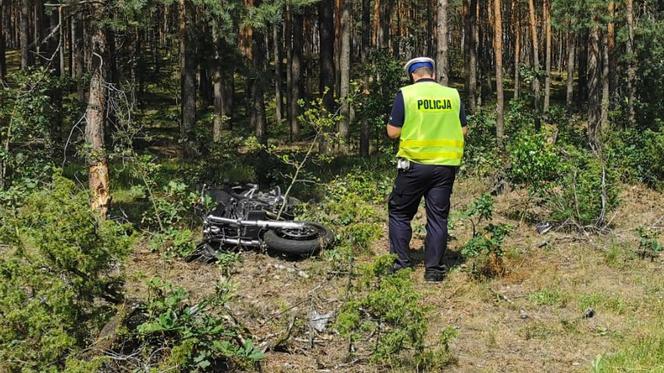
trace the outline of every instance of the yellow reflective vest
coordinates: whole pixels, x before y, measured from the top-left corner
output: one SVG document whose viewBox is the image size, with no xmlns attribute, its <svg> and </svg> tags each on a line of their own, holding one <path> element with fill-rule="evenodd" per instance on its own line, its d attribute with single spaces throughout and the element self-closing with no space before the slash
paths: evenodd
<svg viewBox="0 0 664 373">
<path fill-rule="evenodd" d="M 462 161 L 464 146 L 464 140 L 461 123 L 459 117 L 461 103 L 459 94 L 456 89 L 443 86 L 433 81 L 425 81 L 401 88 L 404 101 L 405 121 L 402 127 L 398 156 L 416 163 L 437 165 L 460 166 Z"/>
</svg>

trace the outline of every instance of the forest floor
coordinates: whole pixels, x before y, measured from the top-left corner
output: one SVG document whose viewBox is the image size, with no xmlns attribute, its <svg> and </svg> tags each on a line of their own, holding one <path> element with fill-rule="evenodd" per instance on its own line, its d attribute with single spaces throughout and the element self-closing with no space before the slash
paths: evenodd
<svg viewBox="0 0 664 373">
<path fill-rule="evenodd" d="M 435 338 L 444 327 L 451 326 L 458 330 L 458 336 L 451 344 L 451 351 L 456 360 L 449 371 L 547 372 L 588 371 L 599 355 L 615 352 L 642 339 L 654 325 L 662 322 L 661 305 L 664 293 L 663 259 L 643 260 L 637 255 L 638 239 L 634 232 L 636 226 L 662 226 L 664 217 L 664 195 L 641 186 L 626 186 L 620 195 L 621 205 L 609 218 L 614 226 L 611 233 L 600 235 L 552 232 L 541 235 L 515 212 L 523 208 L 527 196 L 521 191 L 509 191 L 497 197 L 495 220 L 512 224 L 515 228 L 505 244 L 505 261 L 508 272 L 502 277 L 481 281 L 473 279 L 457 251 L 470 233 L 470 227 L 457 224 L 453 233 L 460 239 L 452 241 L 445 259 L 452 270 L 442 284 L 424 283 L 421 260 L 412 276 L 424 305 L 430 306 L 428 343 L 435 344 Z M 315 333 L 307 326 L 310 313 L 314 310 L 321 314 L 337 310 L 345 297 L 348 278 L 333 271 L 329 262 L 316 258 L 294 261 L 250 251 L 241 253 L 241 260 L 231 276 L 237 297 L 231 306 L 236 317 L 246 325 L 260 346 L 271 346 L 262 365 L 267 372 L 316 371 L 378 371 L 360 356 L 348 358 L 348 343 L 330 329 L 322 333 Z M 185 262 L 178 258 L 169 259 L 140 246 L 127 263 L 127 288 L 130 296 L 146 295 L 145 280 L 157 276 L 188 289 L 194 299 L 214 292 L 214 284 L 223 275 L 219 266 Z M 461 178 L 457 183 L 453 197 L 453 209 L 460 210 L 489 188 L 484 181 L 474 178 Z M 384 225 L 384 234 L 358 262 L 369 262 L 373 255 L 387 253 L 387 229 Z M 417 228 L 412 243 L 414 258 L 421 257 L 422 232 Z M 425 221 L 423 209 L 416 217 L 415 227 L 421 226 Z M 591 317 L 583 317 L 589 307 L 595 312 Z M 385 214 L 386 206 L 375 206 Z"/>
</svg>

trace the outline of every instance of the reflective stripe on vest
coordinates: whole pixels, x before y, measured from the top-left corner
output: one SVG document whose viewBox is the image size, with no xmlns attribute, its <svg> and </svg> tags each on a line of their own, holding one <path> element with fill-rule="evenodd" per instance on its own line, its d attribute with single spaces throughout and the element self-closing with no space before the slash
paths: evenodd
<svg viewBox="0 0 664 373">
<path fill-rule="evenodd" d="M 418 163 L 426 164 L 460 166 L 463 155 L 464 141 L 459 117 L 460 107 L 460 98 L 457 90 L 443 86 L 435 82 L 421 82 L 402 88 L 401 91 L 404 99 L 405 121 L 402 127 L 401 140 L 397 156 Z"/>
</svg>

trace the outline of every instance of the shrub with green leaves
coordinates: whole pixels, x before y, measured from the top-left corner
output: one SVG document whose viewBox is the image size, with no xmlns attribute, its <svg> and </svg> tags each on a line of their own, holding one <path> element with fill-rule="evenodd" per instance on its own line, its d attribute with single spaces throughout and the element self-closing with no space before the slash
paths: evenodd
<svg viewBox="0 0 664 373">
<path fill-rule="evenodd" d="M 351 351 L 360 354 L 368 354 L 371 362 L 380 366 L 394 369 L 439 370 L 455 360 L 449 348 L 450 343 L 458 334 L 455 328 L 445 327 L 440 334 L 438 344 L 433 348 L 425 346 L 425 338 L 429 325 L 427 319 L 429 308 L 421 304 L 421 295 L 416 290 L 411 278 L 412 270 L 402 270 L 392 274 L 391 270 L 394 262 L 394 255 L 385 255 L 376 258 L 373 262 L 362 266 L 359 271 L 359 278 L 350 288 L 349 300 L 342 306 L 334 325 L 337 332 L 346 338 L 351 345 Z"/>
<path fill-rule="evenodd" d="M 627 129 L 613 132 L 608 135 L 607 145 L 607 157 L 611 165 L 618 171 L 622 181 L 629 182 L 639 181 L 658 189 L 664 188 L 664 126 L 659 131 L 634 129 Z"/>
<path fill-rule="evenodd" d="M 571 148 L 567 148 L 566 170 L 562 177 L 557 182 L 557 186 L 547 193 L 546 203 L 551 212 L 550 216 L 551 220 L 562 225 L 569 225 L 582 228 L 587 227 L 602 228 L 607 221 L 606 216 L 618 203 L 618 187 L 616 183 L 616 176 L 614 170 L 604 165 L 603 161 L 596 156 L 582 150 Z"/>
<path fill-rule="evenodd" d="M 367 201 L 384 200 L 386 192 L 389 187 L 386 180 L 382 180 L 380 188 L 376 188 L 376 183 L 371 178 L 355 175 L 350 175 L 346 177 L 339 177 L 330 182 L 325 189 L 325 197 L 322 203 L 317 205 L 316 209 L 308 211 L 309 216 L 303 217 L 307 220 L 317 221 L 334 227 L 338 238 L 336 247 L 346 249 L 348 253 L 366 251 L 374 241 L 378 239 L 382 233 L 382 226 L 384 219 L 374 205 Z"/>
<path fill-rule="evenodd" d="M 475 114 L 468 117 L 470 130 L 465 142 L 463 165 L 461 169 L 465 172 L 472 172 L 479 175 L 493 174 L 497 170 L 501 168 L 501 158 L 498 153 L 498 149 L 495 137 L 495 119 L 492 111 L 484 110 L 480 110 Z"/>
<path fill-rule="evenodd" d="M 655 231 L 643 226 L 639 226 L 636 231 L 639 237 L 639 245 L 638 252 L 642 259 L 649 257 L 652 261 L 664 250 L 664 246 L 658 241 L 659 234 Z"/>
<path fill-rule="evenodd" d="M 226 307 L 233 297 L 229 283 L 219 283 L 214 294 L 192 305 L 187 291 L 158 279 L 150 280 L 148 302 L 146 307 L 147 319 L 136 328 L 137 337 L 142 341 L 141 347 L 143 355 L 147 357 L 150 366 L 158 366 L 160 371 L 169 370 L 176 368 L 182 371 L 196 372 L 203 371 L 226 371 L 232 367 L 236 368 L 247 367 L 258 362 L 263 358 L 263 353 L 253 345 L 250 335 L 244 335 L 242 326 L 237 324 L 228 314 Z M 159 361 L 152 361 L 155 357 Z"/>
<path fill-rule="evenodd" d="M 416 291 L 410 278 L 411 270 L 400 271 L 393 275 L 388 274 L 394 263 L 394 256 L 386 255 L 377 258 L 371 263 L 360 268 L 360 277 L 351 290 L 351 298 L 342 308 L 337 318 L 335 328 L 343 336 L 349 338 L 352 344 L 363 343 L 365 348 L 370 348 L 371 360 L 389 367 L 399 367 L 408 359 L 413 360 L 425 351 L 424 338 L 427 330 L 426 309 L 420 303 L 421 295 Z"/>
<path fill-rule="evenodd" d="M 488 224 L 483 230 L 474 236 L 462 247 L 461 252 L 465 257 L 475 257 L 482 254 L 494 254 L 497 256 L 503 256 L 503 251 L 502 246 L 504 240 L 511 230 L 510 226 L 506 224 Z"/>
<path fill-rule="evenodd" d="M 61 87 L 61 81 L 55 78 L 44 68 L 37 68 L 28 73 L 20 71 L 9 75 L 7 83 L 0 90 L 0 138 L 2 145 L 0 149 L 0 204 L 17 206 L 25 197 L 38 188 L 39 184 L 50 177 L 53 165 L 52 158 L 56 148 L 54 140 L 58 140 L 57 125 L 53 122 L 54 113 L 58 113 L 61 109 L 55 105 L 52 90 Z"/>
<path fill-rule="evenodd" d="M 15 212 L 1 211 L 2 221 L 0 228 L 0 346 L 0 368 L 46 371 L 57 371 L 62 368 L 68 355 L 81 349 L 90 342 L 93 334 L 101 326 L 111 309 L 110 304 L 118 300 L 119 296 L 115 290 L 121 282 L 116 269 L 128 252 L 132 241 L 127 227 L 109 220 L 103 221 L 89 208 L 89 195 L 79 190 L 72 181 L 56 175 L 51 186 L 29 196 L 22 207 Z"/>
<path fill-rule="evenodd" d="M 154 252 L 159 252 L 168 257 L 185 257 L 191 254 L 195 249 L 195 244 L 194 233 L 192 230 L 185 228 L 180 229 L 171 227 L 162 232 L 158 232 L 152 236 L 148 243 L 149 248 Z"/>
<path fill-rule="evenodd" d="M 547 144 L 546 139 L 543 134 L 535 134 L 527 132 L 521 132 L 513 142 L 508 147 L 510 162 L 510 167 L 508 175 L 511 181 L 517 184 L 522 184 L 535 187 L 543 187 L 546 183 L 554 180 L 562 173 L 561 164 L 559 157 L 554 150 L 552 145 Z"/>
<path fill-rule="evenodd" d="M 489 194 L 484 194 L 476 199 L 461 215 L 472 223 L 472 234 L 470 239 L 465 243 L 461 249 L 461 253 L 464 257 L 473 258 L 473 270 L 475 274 L 493 275 L 502 274 L 504 270 L 502 266 L 503 246 L 503 242 L 511 230 L 511 226 L 507 224 L 492 224 L 494 202 L 493 197 Z"/>
</svg>

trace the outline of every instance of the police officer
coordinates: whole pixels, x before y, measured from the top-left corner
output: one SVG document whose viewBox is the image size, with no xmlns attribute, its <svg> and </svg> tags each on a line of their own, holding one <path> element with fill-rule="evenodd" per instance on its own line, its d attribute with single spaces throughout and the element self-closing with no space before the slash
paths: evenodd
<svg viewBox="0 0 664 373">
<path fill-rule="evenodd" d="M 424 247 L 425 253 L 425 281 L 442 282 L 445 270 L 442 259 L 447 246 L 448 232 L 448 216 L 450 209 L 450 199 L 456 174 L 462 160 L 464 145 L 464 137 L 467 132 L 465 113 L 457 90 L 437 83 L 434 79 L 434 61 L 426 56 L 410 60 L 404 67 L 411 80 L 411 85 L 401 88 L 396 95 L 387 129 L 388 136 L 393 139 L 400 139 L 398 158 L 398 173 L 389 201 L 389 231 L 390 251 L 398 256 L 393 269 L 397 270 L 414 266 L 409 257 L 409 246 L 412 234 L 411 221 L 417 211 L 421 198 L 425 197 L 427 221 Z"/>
</svg>

